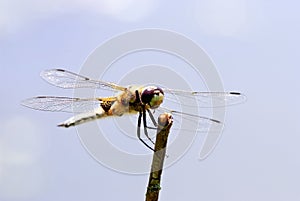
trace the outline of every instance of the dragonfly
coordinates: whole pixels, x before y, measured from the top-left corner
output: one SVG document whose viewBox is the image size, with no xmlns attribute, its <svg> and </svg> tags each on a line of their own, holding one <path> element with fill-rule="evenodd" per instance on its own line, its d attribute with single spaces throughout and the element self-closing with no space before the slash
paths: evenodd
<svg viewBox="0 0 300 201">
<path fill-rule="evenodd" d="M 144 134 L 151 143 L 155 144 L 149 136 L 148 129 L 153 129 L 158 126 L 153 113 L 155 110 L 164 111 L 176 115 L 183 116 L 190 120 L 198 120 L 207 124 L 223 124 L 218 120 L 196 114 L 186 113 L 181 111 L 169 109 L 161 106 L 167 94 L 171 94 L 177 96 L 199 100 L 203 103 L 210 103 L 208 100 L 219 101 L 223 105 L 235 104 L 243 101 L 246 97 L 239 92 L 211 92 L 189 91 L 164 88 L 152 85 L 138 86 L 133 85 L 125 87 L 114 83 L 93 79 L 62 69 L 52 69 L 41 72 L 40 76 L 46 81 L 54 86 L 66 89 L 84 88 L 103 89 L 107 89 L 119 92 L 118 95 L 106 97 L 81 98 L 71 97 L 45 96 L 39 96 L 23 100 L 21 104 L 29 108 L 44 111 L 78 113 L 57 126 L 67 128 L 95 120 L 113 116 L 121 116 L 125 114 L 134 114 L 138 115 L 137 122 L 137 137 L 145 146 L 152 150 L 154 149 L 141 137 L 141 128 L 143 123 Z M 148 126 L 147 121 L 147 114 L 151 120 L 154 127 Z M 169 100 L 174 102 L 174 99 Z"/>
</svg>

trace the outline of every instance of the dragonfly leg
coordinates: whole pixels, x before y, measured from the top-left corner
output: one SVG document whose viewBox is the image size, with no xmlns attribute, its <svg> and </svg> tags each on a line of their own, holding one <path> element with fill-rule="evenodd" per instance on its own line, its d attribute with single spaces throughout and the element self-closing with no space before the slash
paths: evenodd
<svg viewBox="0 0 300 201">
<path fill-rule="evenodd" d="M 135 92 L 136 98 L 135 103 L 141 103 L 141 100 L 140 95 L 137 89 Z"/>
<path fill-rule="evenodd" d="M 154 126 L 155 127 L 157 127 L 157 123 L 151 111 L 149 110 L 151 109 L 147 109 L 147 111 L 149 115 Z M 141 102 L 141 98 L 139 92 L 138 94 L 138 90 L 135 91 L 136 98 L 135 103 L 144 104 Z M 148 128 L 153 129 L 153 127 L 148 127 L 145 125 L 144 127 Z M 145 112 L 144 115 L 145 116 L 146 116 Z"/>
<path fill-rule="evenodd" d="M 147 127 L 146 113 L 146 109 L 144 107 L 142 113 L 143 119 L 144 131 L 145 135 L 152 144 L 155 144 L 151 138 L 149 137 Z"/>
<path fill-rule="evenodd" d="M 141 137 L 140 134 L 141 121 L 143 114 L 141 110 L 139 113 L 138 119 L 137 132 L 137 136 L 140 141 L 147 147 L 151 150 L 154 151 L 154 149 L 147 144 Z"/>
<path fill-rule="evenodd" d="M 149 110 L 151 109 L 147 109 L 147 111 L 149 115 L 154 126 L 155 127 L 157 127 L 157 123 L 151 111 Z"/>
<path fill-rule="evenodd" d="M 157 127 L 146 126 L 148 127 L 145 128 L 152 130 L 157 130 Z"/>
</svg>

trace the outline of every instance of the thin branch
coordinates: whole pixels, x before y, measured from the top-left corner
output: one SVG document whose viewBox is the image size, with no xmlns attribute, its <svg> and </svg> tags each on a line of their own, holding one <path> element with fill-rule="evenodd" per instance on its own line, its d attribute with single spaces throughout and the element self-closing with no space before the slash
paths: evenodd
<svg viewBox="0 0 300 201">
<path fill-rule="evenodd" d="M 159 196 L 159 192 L 161 188 L 160 186 L 161 176 L 162 173 L 164 160 L 166 156 L 166 149 L 168 137 L 172 123 L 172 117 L 169 113 L 164 113 L 159 116 L 158 121 L 158 125 L 156 139 L 153 157 L 151 168 L 151 172 L 149 176 L 149 181 L 146 194 L 146 201 L 157 201 Z"/>
</svg>

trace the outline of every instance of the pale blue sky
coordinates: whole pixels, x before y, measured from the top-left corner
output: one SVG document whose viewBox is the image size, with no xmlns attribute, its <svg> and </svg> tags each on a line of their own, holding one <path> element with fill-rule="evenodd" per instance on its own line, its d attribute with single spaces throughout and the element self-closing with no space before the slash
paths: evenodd
<svg viewBox="0 0 300 201">
<path fill-rule="evenodd" d="M 225 89 L 242 91 L 248 98 L 248 102 L 227 109 L 226 128 L 221 139 L 213 153 L 204 161 L 197 161 L 201 141 L 196 141 L 186 155 L 175 164 L 163 172 L 161 200 L 207 200 L 212 201 L 269 200 L 278 201 L 299 199 L 300 169 L 299 123 L 300 111 L 298 105 L 300 101 L 299 88 L 299 73 L 300 15 L 298 9 L 300 5 L 297 1 L 255 1 L 239 0 L 187 1 L 180 3 L 169 1 L 161 2 L 157 0 L 105 1 L 68 1 L 22 1 L 0 1 L 0 55 L 1 81 L 0 90 L 2 95 L 0 107 L 0 200 L 18 200 L 27 201 L 40 200 L 73 201 L 92 200 L 143 200 L 149 175 L 132 175 L 119 173 L 104 167 L 91 158 L 82 146 L 74 128 L 66 129 L 57 129 L 56 124 L 68 118 L 68 114 L 38 112 L 20 106 L 20 100 L 37 95 L 72 95 L 70 91 L 64 91 L 49 85 L 41 80 L 39 76 L 40 71 L 51 68 L 65 68 L 77 73 L 89 54 L 102 43 L 115 35 L 137 29 L 148 28 L 159 28 L 171 30 L 183 34 L 199 44 L 211 57 L 221 75 Z"/>
</svg>

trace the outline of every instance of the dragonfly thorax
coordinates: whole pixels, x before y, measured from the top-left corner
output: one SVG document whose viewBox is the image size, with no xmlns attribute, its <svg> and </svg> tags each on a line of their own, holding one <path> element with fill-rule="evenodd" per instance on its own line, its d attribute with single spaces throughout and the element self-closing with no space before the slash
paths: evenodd
<svg viewBox="0 0 300 201">
<path fill-rule="evenodd" d="M 148 104 L 152 110 L 153 109 L 158 108 L 163 101 L 164 97 L 164 93 L 162 89 L 158 87 L 154 86 L 148 86 L 144 88 L 141 93 L 141 100 L 144 104 Z"/>
</svg>

